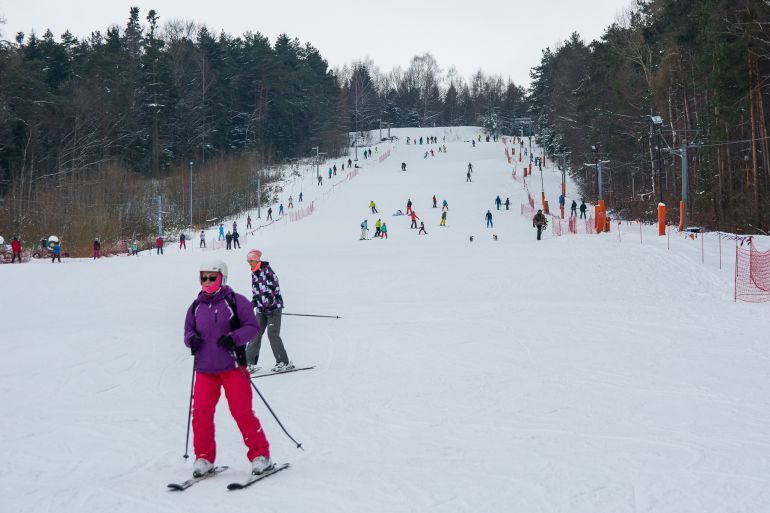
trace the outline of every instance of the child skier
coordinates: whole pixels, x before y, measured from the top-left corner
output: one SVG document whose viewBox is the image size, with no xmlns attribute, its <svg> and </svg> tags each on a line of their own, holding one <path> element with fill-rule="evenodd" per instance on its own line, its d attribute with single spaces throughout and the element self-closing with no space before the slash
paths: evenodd
<svg viewBox="0 0 770 513">
<path fill-rule="evenodd" d="M 388 238 L 386 222 L 383 222 L 381 228 L 381 238 L 384 239 Z"/>
<path fill-rule="evenodd" d="M 421 221 L 420 225 L 420 229 L 419 230 L 418 235 L 422 234 L 426 234 L 427 236 L 427 233 L 425 229 L 424 222 Z"/>
</svg>

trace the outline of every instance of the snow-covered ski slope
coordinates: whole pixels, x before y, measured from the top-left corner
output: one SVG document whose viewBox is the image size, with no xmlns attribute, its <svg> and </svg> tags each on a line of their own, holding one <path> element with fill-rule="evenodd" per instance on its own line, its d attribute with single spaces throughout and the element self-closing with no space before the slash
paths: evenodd
<svg viewBox="0 0 770 513">
<path fill-rule="evenodd" d="M 349 181 L 341 170 L 318 188 L 313 174 L 291 182 L 281 197 L 294 196 L 295 209 L 315 201 L 315 213 L 298 222 L 278 222 L 255 233 L 240 251 L 166 250 L 166 254 L 0 266 L 2 288 L 0 382 L 0 513 L 249 511 L 306 512 L 592 512 L 720 513 L 770 511 L 770 411 L 768 305 L 733 303 L 731 243 L 725 241 L 723 269 L 718 268 L 717 238 L 706 238 L 706 264 L 701 264 L 700 242 L 672 236 L 671 249 L 649 229 L 623 225 L 619 243 L 615 225 L 611 234 L 552 237 L 549 229 L 541 242 L 518 208 L 527 196 L 505 159 L 502 142 L 469 144 L 477 128 L 393 129 L 401 142 L 380 144 L 373 160 L 360 160 L 360 174 Z M 276 462 L 291 462 L 292 469 L 241 492 L 227 492 L 228 482 L 245 479 L 249 470 L 242 441 L 222 396 L 217 415 L 218 463 L 231 469 L 180 494 L 167 492 L 166 483 L 187 479 L 193 463 L 183 459 L 192 359 L 182 344 L 183 316 L 199 288 L 197 267 L 204 256 L 216 255 L 229 263 L 231 286 L 247 295 L 251 284 L 245 256 L 249 247 L 259 247 L 279 276 L 288 313 L 340 315 L 342 320 L 284 316 L 282 337 L 296 365 L 317 365 L 316 369 L 255 381 L 289 430 L 306 448 L 296 451 L 255 396 L 255 410 L 264 424 Z M 446 135 L 448 152 L 422 158 L 433 145 L 405 146 L 406 136 Z M 389 240 L 359 241 L 361 221 L 368 218 L 372 235 L 377 217 L 388 223 Z M 392 217 L 410 197 L 429 234 L 420 237 L 405 217 Z M 548 197 L 555 206 L 561 176 L 548 165 L 543 175 Z M 440 209 L 431 208 L 431 195 L 449 202 L 447 227 L 439 227 Z M 497 194 L 513 202 L 511 211 L 495 211 L 493 201 Z M 273 362 L 267 340 L 263 342 L 261 364 Z M 487 208 L 494 213 L 494 229 L 483 227 Z M 474 163 L 473 183 L 465 183 L 468 161 Z M 377 158 L 390 149 L 392 155 L 380 164 Z M 368 212 L 373 199 L 381 215 Z"/>
</svg>

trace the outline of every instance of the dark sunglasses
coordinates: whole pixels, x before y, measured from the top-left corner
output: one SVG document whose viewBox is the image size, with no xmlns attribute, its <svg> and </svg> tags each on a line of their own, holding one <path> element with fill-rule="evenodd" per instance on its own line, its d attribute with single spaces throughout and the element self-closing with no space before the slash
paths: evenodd
<svg viewBox="0 0 770 513">
<path fill-rule="evenodd" d="M 201 276 L 200 278 L 201 282 L 205 283 L 208 282 L 214 283 L 218 278 L 218 275 L 214 275 L 216 276 Z"/>
</svg>

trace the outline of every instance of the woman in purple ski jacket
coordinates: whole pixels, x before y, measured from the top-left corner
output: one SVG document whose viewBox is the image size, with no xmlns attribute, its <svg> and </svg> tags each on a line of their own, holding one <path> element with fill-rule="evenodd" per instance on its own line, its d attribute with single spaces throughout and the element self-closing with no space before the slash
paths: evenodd
<svg viewBox="0 0 770 513">
<path fill-rule="evenodd" d="M 199 278 L 202 290 L 187 311 L 184 329 L 184 342 L 195 357 L 195 378 L 193 392 L 192 424 L 196 459 L 194 464 L 193 475 L 198 477 L 213 471 L 216 454 L 214 415 L 221 391 L 224 387 L 230 411 L 238 426 L 248 450 L 247 456 L 252 465 L 252 473 L 259 474 L 274 467 L 270 457 L 269 445 L 260 423 L 253 410 L 251 384 L 245 369 L 245 345 L 259 333 L 259 326 L 249 300 L 226 285 L 227 275 L 227 266 L 219 260 L 212 260 L 200 265 Z"/>
</svg>

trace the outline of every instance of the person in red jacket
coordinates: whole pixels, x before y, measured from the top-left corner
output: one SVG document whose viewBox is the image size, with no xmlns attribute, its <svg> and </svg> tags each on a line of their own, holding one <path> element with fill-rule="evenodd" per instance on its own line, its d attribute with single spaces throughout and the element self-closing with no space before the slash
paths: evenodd
<svg viewBox="0 0 770 513">
<path fill-rule="evenodd" d="M 12 252 L 12 263 L 14 263 L 18 257 L 19 263 L 22 263 L 21 254 L 21 245 L 18 237 L 14 237 L 11 244 Z"/>
<path fill-rule="evenodd" d="M 163 254 L 163 250 L 164 242 L 163 238 L 160 235 L 156 240 L 156 254 Z"/>
<path fill-rule="evenodd" d="M 419 219 L 419 218 L 414 210 L 412 210 L 410 215 L 412 223 L 411 224 L 411 228 L 417 229 L 417 219 Z"/>
</svg>

